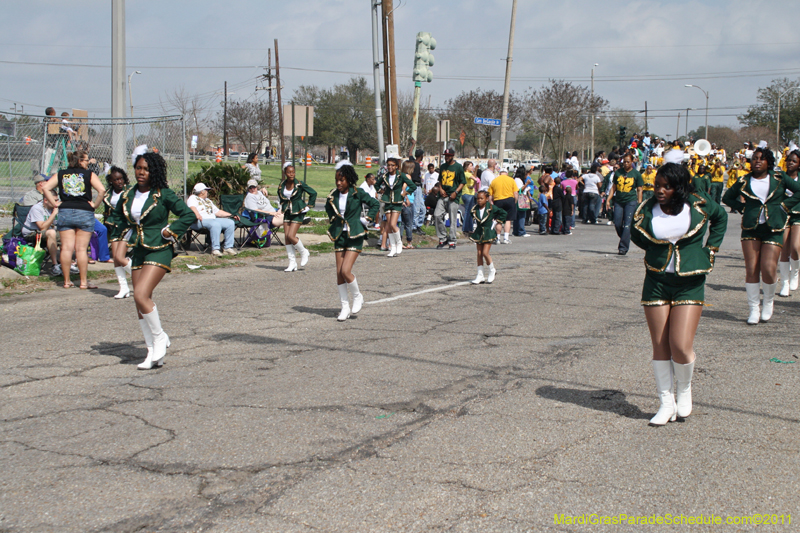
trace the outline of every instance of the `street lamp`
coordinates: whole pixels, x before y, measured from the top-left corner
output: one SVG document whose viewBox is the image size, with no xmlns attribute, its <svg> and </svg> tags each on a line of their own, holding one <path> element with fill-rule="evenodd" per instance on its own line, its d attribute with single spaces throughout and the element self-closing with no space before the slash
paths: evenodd
<svg viewBox="0 0 800 533">
<path fill-rule="evenodd" d="M 704 134 L 707 139 L 708 135 L 708 92 L 704 90 L 700 87 L 695 85 L 690 84 L 686 84 L 685 87 L 692 87 L 697 88 L 703 92 L 706 98 L 706 102 L 705 125 L 705 130 Z"/>
<path fill-rule="evenodd" d="M 776 136 L 776 144 L 775 149 L 780 151 L 780 121 L 781 103 L 781 97 L 790 91 L 795 90 L 800 88 L 800 86 L 794 86 L 779 94 L 778 99 L 777 115 Z"/>
<path fill-rule="evenodd" d="M 590 105 L 592 106 L 591 127 L 591 152 L 590 157 L 593 164 L 594 162 L 595 153 L 594 132 L 595 113 L 593 95 L 594 97 L 594 73 L 595 67 L 599 66 L 599 64 L 595 63 L 591 71 L 591 98 Z"/>
<path fill-rule="evenodd" d="M 131 119 L 133 119 L 133 109 L 132 98 L 131 79 L 134 74 L 141 74 L 141 71 L 135 71 L 129 75 L 128 78 L 129 95 L 130 113 Z M 135 124 L 132 123 L 133 143 L 134 147 L 137 146 L 137 142 L 135 132 Z"/>
</svg>

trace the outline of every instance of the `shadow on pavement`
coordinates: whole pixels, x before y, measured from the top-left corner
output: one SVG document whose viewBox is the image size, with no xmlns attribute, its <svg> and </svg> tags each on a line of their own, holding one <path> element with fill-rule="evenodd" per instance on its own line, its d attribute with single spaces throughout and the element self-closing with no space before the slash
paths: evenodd
<svg viewBox="0 0 800 533">
<path fill-rule="evenodd" d="M 294 309 L 292 310 L 302 313 L 316 314 L 317 315 L 328 318 L 337 318 L 340 311 L 332 308 L 316 308 L 301 306 L 296 306 L 291 308 Z M 356 318 L 356 315 L 352 315 L 351 318 Z"/>
<path fill-rule="evenodd" d="M 121 364 L 137 364 L 143 361 L 147 354 L 146 348 L 143 341 L 135 344 L 108 343 L 106 342 L 97 344 L 90 346 L 91 350 L 101 355 L 106 355 L 120 358 Z"/>
<path fill-rule="evenodd" d="M 704 308 L 702 312 L 702 318 L 709 318 L 717 320 L 723 320 L 733 322 L 743 322 L 744 320 L 742 317 L 736 316 L 726 311 L 713 310 L 709 310 Z"/>
<path fill-rule="evenodd" d="M 287 342 L 279 339 L 260 335 L 255 335 L 243 333 L 221 333 L 210 336 L 211 340 L 219 342 L 220 341 L 235 341 L 248 344 L 262 345 L 265 344 L 287 344 Z"/>
<path fill-rule="evenodd" d="M 601 411 L 614 413 L 632 419 L 650 419 L 652 415 L 645 414 L 638 407 L 627 402 L 625 394 L 617 390 L 585 390 L 566 388 L 560 388 L 552 386 L 544 386 L 536 389 L 536 394 L 541 397 L 567 403 L 572 403 L 584 407 Z"/>
</svg>

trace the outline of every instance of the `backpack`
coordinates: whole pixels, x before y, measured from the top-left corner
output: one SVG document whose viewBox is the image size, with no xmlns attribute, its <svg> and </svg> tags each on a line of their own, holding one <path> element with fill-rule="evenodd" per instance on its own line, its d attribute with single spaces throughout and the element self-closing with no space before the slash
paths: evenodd
<svg viewBox="0 0 800 533">
<path fill-rule="evenodd" d="M 2 261 L 2 264 L 13 269 L 17 267 L 17 256 L 15 252 L 20 245 L 28 245 L 24 238 L 20 237 L 5 236 L 2 241 L 2 253 L 8 256 L 8 262 Z"/>
</svg>

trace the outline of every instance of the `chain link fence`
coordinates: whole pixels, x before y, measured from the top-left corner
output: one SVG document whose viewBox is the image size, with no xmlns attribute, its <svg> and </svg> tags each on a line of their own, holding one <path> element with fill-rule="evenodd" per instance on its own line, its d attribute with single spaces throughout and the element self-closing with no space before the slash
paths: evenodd
<svg viewBox="0 0 800 533">
<path fill-rule="evenodd" d="M 157 150 L 167 161 L 169 186 L 180 195 L 184 193 L 187 169 L 187 154 L 185 138 L 185 122 L 183 116 L 171 116 L 119 119 L 71 116 L 67 117 L 45 117 L 8 112 L 0 121 L 0 205 L 16 202 L 29 190 L 33 188 L 33 178 L 42 173 L 48 177 L 67 166 L 67 154 L 78 149 L 87 150 L 90 158 L 97 160 L 100 176 L 104 174 L 105 163 L 118 165 L 125 169 L 133 182 L 131 151 L 138 145 L 147 144 L 150 150 Z"/>
</svg>

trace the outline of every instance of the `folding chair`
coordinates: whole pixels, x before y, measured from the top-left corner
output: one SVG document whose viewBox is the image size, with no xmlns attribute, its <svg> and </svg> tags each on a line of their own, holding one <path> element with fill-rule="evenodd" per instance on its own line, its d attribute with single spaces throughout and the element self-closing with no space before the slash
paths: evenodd
<svg viewBox="0 0 800 533">
<path fill-rule="evenodd" d="M 240 221 L 236 221 L 235 227 L 239 234 L 238 240 L 239 242 L 238 248 L 241 249 L 248 242 L 252 228 L 259 225 L 261 223 L 253 221 L 242 215 L 245 194 L 235 194 L 231 195 L 220 195 L 220 208 L 224 211 L 240 217 Z"/>
<path fill-rule="evenodd" d="M 269 222 L 267 218 L 261 218 L 264 214 L 244 209 L 241 215 L 253 223 L 253 226 L 249 229 L 247 235 L 241 245 L 240 248 L 250 243 L 259 248 L 270 247 L 273 242 L 277 242 L 280 246 L 284 245 L 277 233 L 276 228 Z M 262 235 L 263 229 L 261 226 L 264 224 L 268 224 L 268 230 L 266 234 Z"/>
<path fill-rule="evenodd" d="M 190 228 L 185 235 L 183 239 L 184 243 L 180 245 L 181 249 L 186 252 L 190 251 L 192 244 L 195 244 L 200 252 L 205 253 L 209 251 L 211 247 L 210 238 L 210 231 L 206 228 L 202 228 L 197 230 Z M 201 235 L 206 237 L 201 241 L 200 237 Z"/>
</svg>

